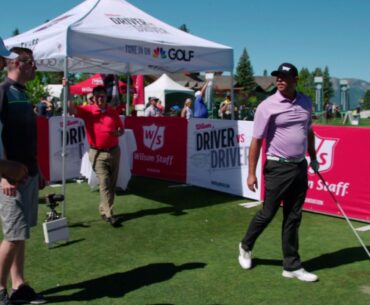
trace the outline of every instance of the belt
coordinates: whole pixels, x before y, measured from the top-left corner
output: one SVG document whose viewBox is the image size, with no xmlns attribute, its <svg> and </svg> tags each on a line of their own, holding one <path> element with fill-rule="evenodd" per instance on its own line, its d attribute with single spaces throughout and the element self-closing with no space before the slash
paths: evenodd
<svg viewBox="0 0 370 305">
<path fill-rule="evenodd" d="M 90 146 L 91 149 L 101 152 L 110 152 L 118 148 L 118 146 L 116 146 L 109 148 L 97 148 Z"/>
<path fill-rule="evenodd" d="M 288 159 L 280 157 L 272 156 L 268 155 L 266 158 L 268 159 L 266 160 L 276 161 L 280 163 L 301 163 L 301 162 L 306 159 L 304 157 L 298 158 L 292 158 Z"/>
</svg>

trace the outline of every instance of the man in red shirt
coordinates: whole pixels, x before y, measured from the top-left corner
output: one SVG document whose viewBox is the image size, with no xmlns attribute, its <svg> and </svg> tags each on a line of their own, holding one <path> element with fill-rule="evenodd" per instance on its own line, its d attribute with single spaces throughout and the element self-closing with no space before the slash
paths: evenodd
<svg viewBox="0 0 370 305">
<path fill-rule="evenodd" d="M 80 106 L 75 106 L 72 101 L 70 104 L 70 112 L 83 119 L 85 124 L 88 142 L 90 146 L 89 155 L 90 161 L 99 181 L 100 199 L 99 211 L 102 218 L 113 226 L 119 226 L 120 222 L 118 218 L 114 217 L 112 209 L 113 207 L 116 183 L 117 179 L 120 159 L 120 150 L 118 137 L 124 134 L 124 127 L 122 121 L 115 110 L 109 107 L 107 103 L 107 94 L 106 89 L 102 86 L 96 86 L 93 91 L 93 99 L 94 103 L 90 105 Z"/>
</svg>

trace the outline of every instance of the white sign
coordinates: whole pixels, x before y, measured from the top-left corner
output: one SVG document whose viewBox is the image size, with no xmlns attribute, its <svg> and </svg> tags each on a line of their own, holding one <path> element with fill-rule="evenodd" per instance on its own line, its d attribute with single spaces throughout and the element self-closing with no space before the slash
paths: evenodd
<svg viewBox="0 0 370 305">
<path fill-rule="evenodd" d="M 82 158 L 87 146 L 86 134 L 83 120 L 78 118 L 70 117 L 66 117 L 66 144 L 65 167 L 65 178 L 68 179 L 75 178 L 80 176 L 80 167 Z M 62 181 L 62 161 L 63 121 L 63 117 L 57 116 L 49 118 L 49 147 L 50 181 Z"/>
<path fill-rule="evenodd" d="M 248 155 L 250 143 L 252 138 L 253 122 L 243 121 L 202 119 L 190 119 L 188 127 L 188 147 L 187 170 L 187 183 L 190 184 L 259 200 L 261 199 L 261 189 L 256 192 L 251 192 L 247 186 L 248 164 Z M 259 185 L 261 185 L 261 161 L 258 162 L 256 172 Z"/>
</svg>

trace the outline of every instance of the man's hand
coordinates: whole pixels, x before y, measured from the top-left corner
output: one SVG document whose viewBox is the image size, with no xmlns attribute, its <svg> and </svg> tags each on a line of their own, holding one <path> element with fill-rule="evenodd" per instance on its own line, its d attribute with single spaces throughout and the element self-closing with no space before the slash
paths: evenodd
<svg viewBox="0 0 370 305">
<path fill-rule="evenodd" d="M 257 177 L 254 175 L 249 174 L 247 180 L 247 185 L 250 190 L 254 192 L 258 189 L 258 184 Z"/>
<path fill-rule="evenodd" d="M 28 170 L 26 166 L 18 162 L 9 160 L 1 160 L 0 163 L 0 169 L 1 175 L 13 184 L 18 183 L 23 181 L 27 178 L 28 174 Z"/>
<path fill-rule="evenodd" d="M 15 197 L 16 195 L 16 191 L 17 189 L 15 184 L 11 184 L 7 179 L 3 178 L 2 177 L 0 184 L 1 182 L 1 187 L 3 191 L 3 192 L 6 196 Z"/>
<path fill-rule="evenodd" d="M 311 160 L 310 165 L 312 169 L 315 173 L 318 173 L 319 171 L 320 165 L 316 159 L 315 160 Z"/>
<path fill-rule="evenodd" d="M 124 129 L 119 129 L 115 130 L 108 132 L 113 136 L 119 137 L 123 135 L 124 133 Z"/>
</svg>

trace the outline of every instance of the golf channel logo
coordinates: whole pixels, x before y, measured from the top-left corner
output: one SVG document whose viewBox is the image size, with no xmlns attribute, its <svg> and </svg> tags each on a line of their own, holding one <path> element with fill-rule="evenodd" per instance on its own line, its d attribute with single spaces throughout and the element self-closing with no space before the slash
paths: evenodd
<svg viewBox="0 0 370 305">
<path fill-rule="evenodd" d="M 167 51 L 163 48 L 162 47 L 158 47 L 154 49 L 152 54 L 153 58 L 160 59 L 165 59 L 169 58 L 170 60 L 177 61 L 181 61 L 190 62 L 194 56 L 194 51 L 192 50 L 179 49 L 171 48 Z"/>
<path fill-rule="evenodd" d="M 315 144 L 317 160 L 319 162 L 320 166 L 320 173 L 330 171 L 334 164 L 334 150 L 336 145 L 339 141 L 339 139 L 331 138 L 324 138 L 317 135 L 315 135 Z M 310 166 L 309 171 L 313 176 L 314 172 Z"/>
<path fill-rule="evenodd" d="M 160 58 L 165 59 L 167 58 L 166 51 L 162 48 L 158 48 L 158 47 L 153 50 L 153 58 Z"/>
<path fill-rule="evenodd" d="M 165 127 L 163 126 L 157 126 L 154 124 L 147 126 L 143 126 L 143 140 L 144 146 L 154 151 L 159 149 L 163 147 L 164 145 L 164 139 Z"/>
</svg>

